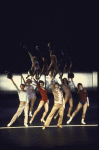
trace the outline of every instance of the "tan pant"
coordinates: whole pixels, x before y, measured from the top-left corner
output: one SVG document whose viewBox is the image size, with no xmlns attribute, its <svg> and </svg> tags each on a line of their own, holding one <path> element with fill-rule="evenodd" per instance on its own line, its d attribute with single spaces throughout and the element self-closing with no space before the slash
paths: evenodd
<svg viewBox="0 0 99 150">
<path fill-rule="evenodd" d="M 64 110 L 63 105 L 61 104 L 54 104 L 54 105 L 50 113 L 47 118 L 45 123 L 44 126 L 49 126 L 50 123 L 56 111 L 59 109 L 59 117 L 57 125 L 61 125 L 63 120 Z"/>
<path fill-rule="evenodd" d="M 20 104 L 17 111 L 11 120 L 10 122 L 11 126 L 15 121 L 21 114 L 24 109 L 25 118 L 24 119 L 24 124 L 27 124 L 28 120 L 28 111 L 27 107 L 28 107 L 27 103 L 23 104 Z"/>
</svg>

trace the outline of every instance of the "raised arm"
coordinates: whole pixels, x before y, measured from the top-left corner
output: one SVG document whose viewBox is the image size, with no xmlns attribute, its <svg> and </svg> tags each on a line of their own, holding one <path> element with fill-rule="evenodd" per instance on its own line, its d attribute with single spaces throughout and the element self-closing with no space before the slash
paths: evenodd
<svg viewBox="0 0 99 150">
<path fill-rule="evenodd" d="M 53 78 L 54 77 L 50 76 L 52 89 L 52 93 L 54 94 L 54 88 L 55 90 L 53 83 Z"/>
<path fill-rule="evenodd" d="M 19 89 L 13 80 L 13 78 L 11 78 L 12 83 L 13 83 L 19 93 Z"/>
<path fill-rule="evenodd" d="M 21 76 L 23 80 L 25 85 L 26 85 L 26 83 L 24 78 L 22 74 L 21 75 Z"/>
<path fill-rule="evenodd" d="M 33 79 L 35 83 L 36 83 L 39 90 L 41 89 L 37 81 L 35 80 L 33 76 L 32 77 Z"/>
<path fill-rule="evenodd" d="M 78 90 L 74 83 L 73 78 L 71 78 L 72 83 L 77 93 L 78 93 Z"/>
</svg>

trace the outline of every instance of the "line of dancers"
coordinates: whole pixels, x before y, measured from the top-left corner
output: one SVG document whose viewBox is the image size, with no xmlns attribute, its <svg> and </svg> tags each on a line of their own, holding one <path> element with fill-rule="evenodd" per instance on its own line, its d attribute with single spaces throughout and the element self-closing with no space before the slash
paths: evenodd
<svg viewBox="0 0 99 150">
<path fill-rule="evenodd" d="M 69 120 L 65 123 L 68 124 L 72 121 L 72 120 L 78 111 L 83 107 L 83 110 L 81 122 L 82 124 L 86 124 L 84 121 L 87 108 L 89 105 L 89 101 L 88 94 L 86 89 L 83 89 L 83 87 L 82 83 L 78 83 L 77 88 L 75 85 L 74 80 L 73 82 L 74 74 L 69 72 L 72 66 L 72 63 L 70 63 L 70 65 L 68 69 L 68 77 L 71 78 L 71 81 L 79 97 L 79 102 L 76 109 L 71 116 L 71 112 L 73 107 L 73 101 L 72 94 L 70 88 L 68 84 L 68 80 L 65 78 L 62 79 L 62 78 L 64 71 L 66 71 L 67 62 L 65 62 L 65 66 L 63 70 L 58 68 L 57 58 L 54 54 L 53 56 L 50 46 L 50 42 L 48 45 L 50 54 L 51 62 L 48 68 L 47 59 L 45 58 L 41 55 L 43 62 L 43 67 L 41 71 L 40 72 L 39 62 L 38 62 L 36 57 L 31 55 L 30 51 L 29 54 L 31 58 L 32 64 L 31 70 L 29 72 L 27 77 L 26 78 L 26 82 L 22 75 L 21 76 L 24 82 L 24 84 L 21 84 L 19 89 L 13 80 L 12 74 L 8 75 L 8 78 L 11 79 L 12 83 L 13 83 L 17 90 L 20 102 L 17 111 L 13 117 L 12 118 L 10 122 L 7 126 L 10 127 L 21 114 L 24 110 L 24 126 L 28 127 L 28 111 L 31 118 L 31 119 L 29 122 L 31 125 L 33 121 L 38 112 L 40 111 L 43 106 L 44 106 L 45 110 L 41 117 L 40 121 L 44 123 L 44 126 L 41 128 L 44 129 L 49 126 L 52 119 L 54 116 L 54 120 L 55 119 L 59 116 L 57 127 L 62 128 L 62 124 L 63 120 L 65 106 L 68 101 L 69 103 L 69 107 L 67 117 L 69 117 Z M 42 81 L 43 80 L 39 80 L 41 76 L 44 72 L 45 76 L 49 74 L 51 82 L 52 91 L 54 98 L 54 104 L 51 110 L 45 121 L 44 119 L 46 116 L 48 112 L 49 108 L 49 100 L 48 96 L 47 91 L 44 87 L 44 84 L 47 84 Z M 41 99 L 36 110 L 34 112 L 32 116 L 33 109 L 33 106 L 35 102 L 36 98 L 36 94 L 33 86 L 31 84 L 33 79 L 34 83 L 35 82 L 40 93 L 41 97 Z M 57 73 L 59 73 L 62 87 L 62 89 L 59 88 L 59 83 L 57 82 L 53 83 L 53 79 L 54 79 Z M 30 110 L 29 112 L 29 103 L 31 103 Z M 36 79 L 34 79 L 34 75 L 36 74 Z M 31 79 L 27 79 L 30 75 L 31 77 Z M 38 51 L 39 51 L 38 47 L 36 47 Z M 63 93 L 64 91 L 65 95 L 64 97 Z M 58 109 L 58 111 L 56 115 L 55 114 Z M 26 92 L 25 90 L 26 87 Z"/>
</svg>

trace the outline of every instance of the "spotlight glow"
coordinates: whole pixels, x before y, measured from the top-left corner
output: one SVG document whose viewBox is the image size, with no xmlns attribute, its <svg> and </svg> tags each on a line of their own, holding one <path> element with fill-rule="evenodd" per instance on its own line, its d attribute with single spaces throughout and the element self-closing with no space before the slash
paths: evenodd
<svg viewBox="0 0 99 150">
<path fill-rule="evenodd" d="M 78 83 L 82 83 L 83 87 L 86 88 L 92 88 L 97 89 L 98 85 L 98 74 L 97 72 L 93 72 L 91 73 L 74 73 L 74 79 L 73 79 L 76 86 L 77 86 Z M 7 75 L 3 74 L 5 75 L 0 75 L 0 91 L 16 91 L 16 89 L 14 85 L 13 84 L 10 79 L 7 78 Z M 22 79 L 21 81 L 21 75 L 19 75 L 13 74 L 13 79 L 16 84 L 20 90 L 20 86 L 21 82 L 24 83 Z M 49 92 L 51 89 L 51 81 L 49 76 L 46 76 L 46 87 Z M 59 78 L 59 74 L 57 74 L 54 80 L 55 81 L 59 83 L 60 85 L 61 83 L 61 82 Z M 69 74 L 65 73 L 63 74 L 63 78 L 67 78 L 68 80 L 68 75 Z M 45 77 L 43 74 L 40 79 L 41 81 L 42 79 L 45 83 Z M 69 83 L 71 84 L 69 84 L 71 88 L 71 90 L 74 90 L 74 88 L 71 82 Z M 26 78 L 27 74 L 22 74 L 25 80 L 26 80 Z M 36 88 L 36 84 L 34 83 L 33 82 L 34 89 Z M 30 79 L 32 78 L 30 77 L 29 77 Z M 71 81 L 70 78 L 69 81 Z"/>
</svg>

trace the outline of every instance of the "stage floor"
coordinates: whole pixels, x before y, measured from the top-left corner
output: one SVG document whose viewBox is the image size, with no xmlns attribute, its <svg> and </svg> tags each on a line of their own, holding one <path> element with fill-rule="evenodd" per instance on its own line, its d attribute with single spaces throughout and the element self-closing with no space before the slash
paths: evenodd
<svg viewBox="0 0 99 150">
<path fill-rule="evenodd" d="M 11 127 L 8 128 L 7 125 L 17 110 L 18 106 L 18 101 L 17 96 L 16 96 L 12 98 L 9 94 L 9 97 L 6 97 L 6 101 L 5 98 L 0 99 L 0 110 L 0 146 L 7 147 L 28 147 L 49 148 L 65 148 L 69 147 L 69 148 L 73 147 L 74 148 L 75 146 L 80 148 L 81 149 L 91 145 L 92 147 L 96 149 L 98 145 L 98 106 L 97 101 L 92 102 L 88 108 L 87 111 L 85 119 L 86 125 L 82 125 L 81 123 L 82 109 L 80 110 L 69 125 L 66 124 L 67 119 L 68 121 L 67 114 L 69 105 L 67 104 L 64 112 L 63 125 L 62 123 L 63 128 L 62 129 L 57 127 L 56 125 L 57 125 L 58 118 L 56 119 L 53 118 L 50 124 L 50 126 L 45 128 L 45 130 L 42 130 L 43 125 L 44 124 L 40 122 L 40 119 L 44 111 L 44 107 L 42 107 L 42 108 L 35 118 L 31 125 L 29 123 L 29 127 L 24 127 L 23 124 L 24 117 L 24 113 L 22 113 L 20 117 L 13 123 Z M 76 109 L 77 103 L 75 102 L 77 97 L 73 97 L 74 101 L 74 104 L 72 112 Z M 35 111 L 39 102 L 38 98 L 34 105 L 33 112 Z M 49 111 L 46 117 L 47 117 L 50 111 L 53 106 L 53 102 L 51 103 L 50 104 Z M 29 119 L 30 121 L 30 116 Z"/>
</svg>

